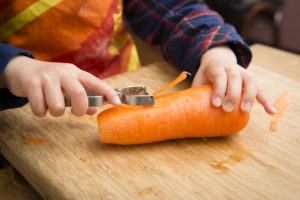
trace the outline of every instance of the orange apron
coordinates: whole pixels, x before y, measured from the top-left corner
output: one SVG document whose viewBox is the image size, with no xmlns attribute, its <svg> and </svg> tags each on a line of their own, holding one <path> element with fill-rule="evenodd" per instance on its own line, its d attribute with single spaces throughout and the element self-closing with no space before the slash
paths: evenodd
<svg viewBox="0 0 300 200">
<path fill-rule="evenodd" d="M 0 4 L 0 42 L 10 44 L 14 46 L 32 51 L 38 60 L 73 63 L 80 68 L 93 74 L 98 77 L 102 78 L 126 71 L 133 70 L 139 67 L 140 65 L 136 48 L 130 35 L 124 27 L 122 20 L 122 0 L 30 0 L 3 0 Z"/>
</svg>

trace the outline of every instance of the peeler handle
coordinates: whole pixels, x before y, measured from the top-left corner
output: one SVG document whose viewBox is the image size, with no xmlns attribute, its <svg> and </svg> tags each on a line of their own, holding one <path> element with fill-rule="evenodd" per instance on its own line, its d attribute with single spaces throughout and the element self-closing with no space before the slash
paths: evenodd
<svg viewBox="0 0 300 200">
<path fill-rule="evenodd" d="M 102 95 L 98 95 L 92 96 L 94 95 L 89 96 L 88 94 L 88 106 L 91 107 L 97 107 L 101 106 L 106 99 L 106 97 Z M 71 107 L 72 106 L 71 102 L 71 98 L 69 96 L 65 96 L 64 98 L 65 102 L 65 106 L 67 107 Z"/>
<path fill-rule="evenodd" d="M 154 105 L 154 96 L 148 94 L 147 90 L 146 92 L 146 87 L 142 86 L 131 86 L 133 87 L 128 87 L 124 88 L 116 89 L 115 90 L 120 98 L 121 102 L 130 105 Z M 97 95 L 91 92 L 87 92 L 88 99 L 88 103 L 89 107 L 98 107 L 102 105 L 104 101 L 107 101 L 107 98 L 103 95 Z M 65 106 L 67 107 L 71 107 L 71 98 L 67 95 L 65 93 L 64 97 L 65 101 Z"/>
</svg>

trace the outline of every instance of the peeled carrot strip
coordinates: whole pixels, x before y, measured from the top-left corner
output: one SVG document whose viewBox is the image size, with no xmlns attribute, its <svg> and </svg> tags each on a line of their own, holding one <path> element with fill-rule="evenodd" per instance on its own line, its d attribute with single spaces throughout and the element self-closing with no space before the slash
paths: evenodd
<svg viewBox="0 0 300 200">
<path fill-rule="evenodd" d="M 289 106 L 290 104 L 289 97 L 289 93 L 286 91 L 278 97 L 274 105 L 274 106 L 276 110 L 276 115 L 275 113 L 274 118 L 271 122 L 269 127 L 269 131 L 270 131 L 274 132 L 278 130 L 279 118 L 282 117 L 285 112 Z"/>
<path fill-rule="evenodd" d="M 278 120 L 275 120 L 271 121 L 269 128 L 269 131 L 274 132 L 276 132 L 278 129 Z"/>
<path fill-rule="evenodd" d="M 190 73 L 187 72 L 182 72 L 177 78 L 170 83 L 169 83 L 156 92 L 155 91 L 154 96 L 158 96 L 162 94 L 167 90 L 170 89 L 175 86 L 179 83 L 186 79 L 188 74 Z"/>
</svg>

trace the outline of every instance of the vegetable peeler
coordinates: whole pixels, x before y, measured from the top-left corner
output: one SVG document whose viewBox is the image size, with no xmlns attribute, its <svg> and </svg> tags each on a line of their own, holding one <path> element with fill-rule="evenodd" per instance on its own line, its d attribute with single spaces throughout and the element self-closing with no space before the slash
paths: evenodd
<svg viewBox="0 0 300 200">
<path fill-rule="evenodd" d="M 119 88 L 115 89 L 115 90 L 120 98 L 121 102 L 125 104 L 132 105 L 154 105 L 154 96 L 150 95 L 147 91 L 145 86 L 130 86 L 132 87 Z M 104 95 L 96 95 L 95 93 L 89 92 L 87 90 L 87 92 L 89 107 L 97 107 L 103 105 L 103 101 L 108 101 Z M 69 96 L 65 95 L 65 106 L 70 107 L 71 105 L 71 99 Z"/>
</svg>

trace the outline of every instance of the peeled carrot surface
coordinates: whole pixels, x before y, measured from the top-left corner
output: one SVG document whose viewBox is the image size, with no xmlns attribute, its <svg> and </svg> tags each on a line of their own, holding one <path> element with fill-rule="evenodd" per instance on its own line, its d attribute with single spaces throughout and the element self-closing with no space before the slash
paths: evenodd
<svg viewBox="0 0 300 200">
<path fill-rule="evenodd" d="M 138 106 L 122 105 L 108 109 L 99 114 L 97 118 L 99 130 L 99 139 L 101 143 L 121 144 L 119 145 L 140 144 L 149 143 L 173 139 L 227 136 L 237 133 L 247 125 L 249 118 L 249 113 L 242 112 L 238 106 L 232 113 L 226 113 L 220 108 L 216 108 L 211 105 L 210 100 L 213 88 L 209 85 L 193 88 L 163 95 L 157 96 L 155 100 L 155 105 L 151 106 Z"/>
</svg>

